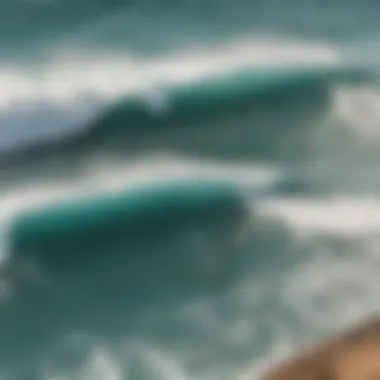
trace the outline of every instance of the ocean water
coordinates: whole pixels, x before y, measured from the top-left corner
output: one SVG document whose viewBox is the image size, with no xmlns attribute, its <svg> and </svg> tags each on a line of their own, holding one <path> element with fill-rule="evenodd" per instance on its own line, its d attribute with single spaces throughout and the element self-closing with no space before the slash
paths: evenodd
<svg viewBox="0 0 380 380">
<path fill-rule="evenodd" d="M 54 0 L 4 1 L 0 5 L 0 186 L 1 258 L 9 258 L 6 242 L 7 226 L 14 214 L 33 205 L 97 190 L 107 190 L 187 177 L 228 179 L 238 186 L 249 208 L 249 219 L 238 233 L 211 233 L 198 228 L 165 234 L 153 240 L 110 246 L 84 265 L 69 266 L 58 274 L 35 263 L 20 262 L 2 269 L 0 285 L 0 378 L 7 380 L 128 380 L 193 380 L 256 379 L 272 362 L 378 311 L 378 280 L 380 272 L 380 182 L 377 169 L 380 162 L 380 92 L 376 76 L 360 83 L 330 86 L 323 94 L 311 94 L 303 100 L 290 92 L 286 102 L 204 123 L 199 130 L 190 125 L 186 133 L 158 132 L 151 139 L 140 138 L 126 148 L 88 145 L 74 151 L 57 144 L 44 151 L 47 143 L 86 131 L 98 114 L 128 93 L 150 94 L 166 84 L 188 81 L 241 66 L 356 64 L 379 70 L 380 27 L 377 18 L 379 5 L 372 1 L 221 0 L 217 1 L 141 0 L 88 1 Z M 42 144 L 35 153 L 23 153 L 36 144 Z M 151 262 L 137 260 L 151 254 Z"/>
</svg>

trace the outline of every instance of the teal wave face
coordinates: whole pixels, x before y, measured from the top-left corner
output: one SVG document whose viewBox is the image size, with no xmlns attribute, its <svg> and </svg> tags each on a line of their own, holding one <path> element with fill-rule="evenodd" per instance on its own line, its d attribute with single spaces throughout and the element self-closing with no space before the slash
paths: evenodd
<svg viewBox="0 0 380 380">
<path fill-rule="evenodd" d="M 23 256 L 31 253 L 45 263 L 51 263 L 48 267 L 52 266 L 57 269 L 66 267 L 68 262 L 73 266 L 91 259 L 100 248 L 104 251 L 104 244 L 114 241 L 143 241 L 163 233 L 167 234 L 191 225 L 200 227 L 218 225 L 222 228 L 234 230 L 241 222 L 245 214 L 243 201 L 231 185 L 216 182 L 194 181 L 135 190 L 134 192 L 125 191 L 118 194 L 106 194 L 50 206 L 45 209 L 22 213 L 16 217 L 9 231 L 9 246 L 15 257 Z M 76 255 L 73 257 L 68 253 L 73 250 L 77 251 L 81 246 L 80 251 L 89 252 L 84 260 Z"/>
</svg>

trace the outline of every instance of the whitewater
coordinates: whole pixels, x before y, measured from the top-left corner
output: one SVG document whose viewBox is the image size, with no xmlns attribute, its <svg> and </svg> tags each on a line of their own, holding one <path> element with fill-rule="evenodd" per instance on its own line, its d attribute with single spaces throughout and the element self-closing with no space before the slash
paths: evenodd
<svg viewBox="0 0 380 380">
<path fill-rule="evenodd" d="M 380 139 L 380 95 L 377 82 L 332 87 L 327 110 L 307 118 L 301 128 L 289 129 L 280 144 L 262 147 L 265 154 L 240 157 L 204 155 L 167 149 L 137 152 L 133 156 L 90 151 L 72 160 L 27 160 L 18 164 L 0 163 L 0 237 L 1 257 L 5 262 L 11 253 L 7 248 L 7 228 L 16 214 L 33 206 L 101 192 L 136 188 L 180 178 L 219 178 L 234 182 L 250 210 L 250 217 L 242 232 L 231 245 L 237 264 L 231 279 L 220 288 L 181 267 L 155 273 L 152 265 L 140 267 L 134 278 L 136 291 L 133 300 L 123 296 L 123 282 L 115 288 L 113 279 L 133 274 L 133 257 L 151 251 L 166 269 L 176 256 L 187 257 L 186 263 L 216 261 L 222 269 L 224 264 L 218 253 L 225 242 L 222 235 L 210 239 L 200 231 L 190 231 L 180 236 L 163 236 L 156 241 L 121 247 L 105 252 L 102 260 L 91 263 L 80 274 L 72 267 L 65 276 L 55 278 L 39 271 L 38 264 L 3 271 L 0 286 L 0 327 L 1 335 L 0 376 L 5 379 L 83 380 L 90 379 L 109 380 L 134 379 L 193 380 L 255 379 L 275 360 L 297 351 L 300 347 L 322 339 L 335 329 L 347 326 L 378 311 L 380 205 L 378 172 Z M 146 56 L 119 45 L 117 49 L 86 48 L 89 37 L 101 34 L 109 18 L 95 28 L 79 28 L 84 37 L 74 37 L 77 29 L 59 44 L 49 45 L 49 55 L 28 65 L 21 60 L 0 62 L 0 151 L 11 152 L 40 141 L 49 141 L 86 130 L 101 111 L 125 94 L 138 94 L 155 108 L 165 86 L 191 81 L 235 68 L 302 65 L 323 66 L 362 60 L 377 68 L 372 32 L 358 26 L 356 39 L 349 34 L 339 40 L 330 38 L 281 37 L 274 32 L 245 31 L 224 41 L 178 46 L 169 52 Z M 157 274 L 156 288 L 144 294 L 144 283 Z M 247 118 L 242 131 L 236 126 L 236 135 L 260 122 Z M 282 120 L 273 108 L 268 112 L 279 129 Z M 305 152 L 297 152 L 284 140 L 306 146 Z M 298 21 L 301 8 L 311 19 L 307 9 L 296 7 L 292 17 Z M 284 187 L 295 180 L 300 184 L 298 191 Z M 247 136 L 242 134 L 235 144 L 247 145 Z M 369 45 L 356 43 L 365 34 Z M 319 10 L 314 17 L 321 17 L 323 10 Z M 50 8 L 58 2 L 46 2 Z M 316 23 L 322 35 L 323 25 Z"/>
</svg>

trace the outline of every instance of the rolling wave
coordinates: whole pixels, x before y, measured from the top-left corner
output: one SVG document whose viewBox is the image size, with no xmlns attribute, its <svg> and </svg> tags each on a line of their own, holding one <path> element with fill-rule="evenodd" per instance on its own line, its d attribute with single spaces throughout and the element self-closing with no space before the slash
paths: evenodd
<svg viewBox="0 0 380 380">
<path fill-rule="evenodd" d="M 210 48 L 211 35 L 204 47 L 188 47 L 218 25 L 229 34 L 238 22 L 260 29 L 269 20 L 278 26 L 270 32 L 303 30 L 333 39 L 365 18 L 364 30 L 377 28 L 376 6 L 336 1 L 326 14 L 326 5 L 297 4 L 297 18 L 288 2 L 211 2 L 207 7 L 221 10 L 215 18 L 206 16 L 199 23 L 200 34 L 185 29 L 207 11 L 199 2 L 177 2 L 173 5 L 147 1 L 105 3 L 99 0 L 76 7 L 72 1 L 22 2 L 41 19 L 61 20 L 55 31 L 43 22 L 36 32 L 49 55 L 9 65 L 2 59 L 0 74 L 0 133 L 1 169 L 0 206 L 1 248 L 4 260 L 10 252 L 6 246 L 8 226 L 18 212 L 74 197 L 184 178 L 222 178 L 234 182 L 250 206 L 250 219 L 235 240 L 223 233 L 206 235 L 201 227 L 135 244 L 110 245 L 99 258 L 80 268 L 72 266 L 55 275 L 41 269 L 41 262 L 23 262 L 0 269 L 0 292 L 1 378 L 8 379 L 98 378 L 117 380 L 129 378 L 174 380 L 252 378 L 271 360 L 286 354 L 336 328 L 372 313 L 378 303 L 379 246 L 378 163 L 379 158 L 378 105 L 378 84 L 371 79 L 358 84 L 333 85 L 331 91 L 290 91 L 283 94 L 286 101 L 238 110 L 231 118 L 214 118 L 203 123 L 189 123 L 183 134 L 160 130 L 149 137 L 130 133 L 122 144 L 102 147 L 103 137 L 121 138 L 104 115 L 119 107 L 123 99 L 138 95 L 149 106 L 166 86 L 190 86 L 213 76 L 248 67 L 338 66 L 352 62 L 338 48 L 260 36 Z M 140 43 L 156 51 L 166 44 L 180 45 L 189 37 L 186 50 L 148 58 L 133 48 Z M 225 160 L 250 157 L 248 165 L 217 163 L 200 158 L 202 154 Z M 152 36 L 164 19 L 168 21 L 161 35 Z M 267 161 L 263 168 L 251 163 L 252 157 Z M 17 24 L 19 36 L 32 26 Z M 95 140 L 91 134 L 99 124 L 103 130 Z M 114 118 L 121 129 L 127 118 Z M 63 179 L 65 164 L 73 171 Z M 299 188 L 298 177 L 309 186 Z M 6 187 L 7 176 L 16 182 Z M 107 150 L 121 154 L 116 160 Z M 125 156 L 126 145 L 133 154 Z M 152 9 L 162 9 L 154 17 Z M 67 34 L 69 24 L 76 27 Z"/>
<path fill-rule="evenodd" d="M 317 78 L 304 81 L 305 85 L 295 83 L 278 99 L 274 95 L 262 105 L 248 98 L 248 102 L 232 92 L 226 100 L 230 109 L 227 114 L 222 114 L 228 107 L 215 104 L 207 115 L 201 110 L 198 119 L 185 116 L 173 116 L 169 114 L 157 122 L 154 110 L 161 95 L 174 86 L 184 93 L 198 84 L 200 93 L 219 75 L 228 77 L 229 73 L 236 71 L 252 70 L 253 74 L 262 67 L 295 71 L 298 66 L 300 71 L 314 68 L 322 71 L 332 69 L 332 77 L 346 76 L 349 81 L 354 79 L 359 71 L 346 72 L 338 68 L 342 61 L 337 52 L 327 46 L 314 46 L 288 41 L 246 40 L 234 42 L 210 51 L 200 49 L 149 60 L 123 55 L 98 58 L 94 56 L 61 53 L 40 70 L 31 70 L 3 68 L 1 78 L 2 88 L 0 118 L 3 126 L 0 131 L 0 150 L 2 154 L 2 169 L 26 162 L 31 162 L 40 156 L 64 161 L 70 157 L 84 156 L 83 152 L 96 151 L 115 152 L 130 155 L 141 154 L 144 149 L 166 152 L 175 151 L 181 153 L 204 154 L 212 153 L 216 156 L 262 155 L 265 150 L 267 155 L 282 154 L 282 158 L 308 149 L 306 144 L 297 143 L 298 139 L 306 142 L 306 136 L 321 120 L 329 105 L 328 85 L 322 73 L 320 84 Z M 260 82 L 260 74 L 253 80 L 252 89 L 241 87 L 242 91 L 255 91 L 255 80 Z M 235 124 L 232 130 L 230 119 Z M 192 117 L 199 111 L 191 112 Z M 276 112 L 271 111 L 276 106 Z"/>
</svg>

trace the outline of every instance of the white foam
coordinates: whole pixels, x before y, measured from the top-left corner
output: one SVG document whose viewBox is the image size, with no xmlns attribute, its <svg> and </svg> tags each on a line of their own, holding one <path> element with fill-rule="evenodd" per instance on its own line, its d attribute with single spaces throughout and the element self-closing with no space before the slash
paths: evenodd
<svg viewBox="0 0 380 380">
<path fill-rule="evenodd" d="M 379 253 L 380 241 L 378 237 L 380 229 L 380 200 L 373 196 L 350 198 L 352 197 L 337 196 L 326 199 L 297 199 L 291 200 L 279 199 L 263 203 L 256 211 L 265 218 L 269 217 L 275 221 L 282 221 L 287 226 L 294 245 L 294 255 L 304 254 L 282 274 L 278 273 L 280 283 L 278 290 L 282 304 L 296 319 L 300 331 L 288 343 L 294 347 L 320 340 L 330 332 L 336 332 L 351 326 L 379 310 L 378 280 L 380 273 L 380 257 Z M 271 279 L 266 278 L 266 286 L 274 286 Z"/>
<path fill-rule="evenodd" d="M 153 369 L 155 378 L 165 380 L 189 380 L 189 376 L 185 374 L 185 372 L 180 366 L 178 362 L 173 358 L 169 355 L 165 353 L 160 350 L 147 350 L 144 356 L 149 361 L 149 366 Z"/>
<path fill-rule="evenodd" d="M 109 351 L 104 347 L 96 347 L 92 351 L 89 359 L 82 371 L 80 378 L 84 380 L 121 380 L 124 378 L 122 369 L 119 363 L 117 363 L 115 359 Z"/>
<path fill-rule="evenodd" d="M 306 199 L 290 200 L 280 199 L 259 205 L 258 214 L 285 223 L 289 230 L 290 239 L 296 238 L 292 242 L 292 254 L 298 258 L 295 264 L 291 264 L 286 268 L 278 267 L 271 277 L 264 273 L 261 280 L 252 278 L 250 282 L 251 288 L 257 290 L 257 281 L 264 290 L 270 289 L 278 295 L 278 303 L 282 308 L 277 315 L 268 315 L 268 320 L 273 317 L 277 320 L 270 324 L 274 338 L 269 351 L 260 358 L 256 358 L 243 372 L 242 379 L 253 378 L 264 370 L 280 360 L 296 353 L 301 348 L 322 340 L 331 333 L 335 334 L 340 331 L 350 327 L 379 311 L 380 296 L 378 290 L 380 271 L 380 241 L 378 237 L 380 228 L 380 200 L 371 196 L 359 198 L 337 197 L 322 200 Z M 286 322 L 290 316 L 293 320 L 293 330 Z M 250 296 L 243 295 L 241 302 L 249 302 Z M 250 285 L 240 282 L 239 287 L 243 289 Z M 280 255 L 280 252 L 268 252 L 269 255 Z M 277 352 L 280 344 L 285 350 Z M 297 239 L 298 235 L 305 239 Z"/>
<path fill-rule="evenodd" d="M 335 257 L 329 252 L 316 255 L 305 263 L 299 265 L 290 273 L 284 286 L 283 299 L 301 318 L 314 328 L 316 332 L 342 328 L 359 322 L 365 316 L 379 311 L 378 279 L 380 271 L 380 257 L 378 253 L 379 241 L 372 239 L 368 245 L 364 243 L 358 246 L 353 245 L 353 252 L 347 251 L 343 257 Z"/>
<path fill-rule="evenodd" d="M 74 378 L 85 380 L 120 380 L 125 379 L 123 366 L 118 361 L 111 348 L 104 345 L 99 345 L 97 340 L 90 336 L 83 340 L 83 333 L 77 332 L 62 337 L 56 342 L 56 346 L 51 347 L 51 351 L 44 357 L 41 378 L 47 380 L 64 380 Z M 60 364 L 63 362 L 65 363 L 66 356 L 73 353 L 85 356 L 83 362 L 78 362 L 71 367 Z"/>
<path fill-rule="evenodd" d="M 316 200 L 298 198 L 289 200 L 281 199 L 273 200 L 262 203 L 257 211 L 266 217 L 270 217 L 282 221 L 297 234 L 303 235 L 322 234 L 356 235 L 372 233 L 380 231 L 380 200 L 376 197 L 370 196 L 362 198 L 357 198 L 340 196 Z"/>
<path fill-rule="evenodd" d="M 374 138 L 378 140 L 380 133 L 380 93 L 379 88 L 374 85 L 368 85 L 351 87 L 339 86 L 336 90 L 333 108 L 333 116 L 345 123 L 345 127 L 356 133 L 355 136 L 369 142 Z"/>
<path fill-rule="evenodd" d="M 294 42 L 262 40 L 256 41 L 237 41 L 215 49 L 194 49 L 176 53 L 171 56 L 159 57 L 148 60 L 124 55 L 116 56 L 97 56 L 68 52 L 60 53 L 41 69 L 28 72 L 11 67 L 2 67 L 0 71 L 0 80 L 1 88 L 0 99 L 3 106 L 19 102 L 37 99 L 72 105 L 78 95 L 88 95 L 93 93 L 106 98 L 113 97 L 129 91 L 135 91 L 157 82 L 182 82 L 243 66 L 250 65 L 261 67 L 291 65 L 335 65 L 341 63 L 339 55 L 334 49 L 326 46 L 310 45 Z"/>
<path fill-rule="evenodd" d="M 65 199 L 85 197 L 94 194 L 117 191 L 123 189 L 132 189 L 138 186 L 146 186 L 163 183 L 171 180 L 200 179 L 219 179 L 233 182 L 238 186 L 249 185 L 256 189 L 276 187 L 277 182 L 282 179 L 281 173 L 275 168 L 268 166 L 262 166 L 223 164 L 215 162 L 173 158 L 161 156 L 154 156 L 119 164 L 96 161 L 86 168 L 87 170 L 78 177 L 59 181 L 55 180 L 48 182 L 29 183 L 27 189 L 21 188 L 13 188 L 1 194 L 0 198 L 1 212 L 0 217 L 9 216 L 19 209 Z"/>
</svg>

